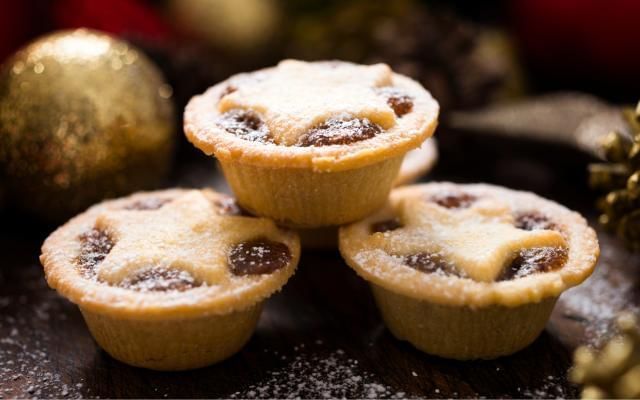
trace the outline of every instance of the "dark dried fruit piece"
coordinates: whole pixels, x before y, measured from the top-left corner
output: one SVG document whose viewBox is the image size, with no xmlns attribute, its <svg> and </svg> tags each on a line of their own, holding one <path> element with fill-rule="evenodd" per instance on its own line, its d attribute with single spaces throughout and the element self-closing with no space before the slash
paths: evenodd
<svg viewBox="0 0 640 400">
<path fill-rule="evenodd" d="M 431 196 L 431 200 L 441 206 L 450 209 L 461 209 L 470 207 L 477 199 L 477 197 L 467 193 L 462 192 L 458 193 L 449 193 L 439 194 Z"/>
<path fill-rule="evenodd" d="M 457 268 L 451 263 L 443 259 L 441 255 L 430 253 L 416 253 L 418 254 L 407 255 L 403 256 L 403 263 L 408 266 L 424 273 L 435 273 L 447 275 L 460 276 L 461 275 Z"/>
<path fill-rule="evenodd" d="M 111 236 L 105 231 L 97 228 L 94 228 L 80 235 L 79 238 L 81 244 L 80 253 L 76 260 L 76 263 L 81 272 L 84 277 L 89 278 L 95 277 L 95 267 L 106 258 L 116 243 Z"/>
<path fill-rule="evenodd" d="M 387 102 L 392 109 L 393 109 L 396 116 L 401 117 L 408 113 L 412 111 L 413 107 L 413 102 L 412 98 L 406 95 L 391 95 L 387 100 Z"/>
<path fill-rule="evenodd" d="M 387 99 L 387 104 L 393 109 L 396 116 L 401 117 L 407 114 L 413 110 L 413 98 L 398 89 L 391 87 L 383 87 L 378 90 L 379 93 Z"/>
<path fill-rule="evenodd" d="M 319 125 L 311 129 L 299 139 L 297 145 L 305 147 L 314 146 L 341 145 L 353 143 L 371 138 L 382 132 L 381 127 L 366 118 L 362 119 L 357 118 L 355 119 L 330 119 Z"/>
<path fill-rule="evenodd" d="M 536 230 L 558 230 L 558 226 L 554 223 L 546 216 L 540 213 L 534 211 L 532 212 L 526 212 L 518 213 L 515 217 L 515 222 L 514 224 L 516 228 L 525 230 L 529 231 Z"/>
<path fill-rule="evenodd" d="M 228 132 L 248 141 L 271 142 L 270 134 L 268 128 L 261 118 L 258 114 L 250 110 L 234 109 L 222 114 L 217 120 L 217 124 Z"/>
<path fill-rule="evenodd" d="M 220 95 L 219 99 L 220 98 L 221 99 L 227 95 L 237 91 L 237 87 L 236 87 L 233 85 L 227 85 Z"/>
<path fill-rule="evenodd" d="M 268 274 L 287 266 L 291 260 L 291 254 L 287 245 L 264 238 L 260 238 L 237 244 L 231 250 L 228 257 L 229 266 L 232 273 L 240 276 L 247 275 Z"/>
<path fill-rule="evenodd" d="M 535 273 L 544 272 L 548 272 L 556 270 L 562 267 L 566 262 L 568 258 L 568 249 L 561 247 L 540 247 L 536 248 L 526 249 L 521 250 L 507 268 L 506 268 L 498 279 L 500 281 L 510 280 L 524 277 Z"/>
<path fill-rule="evenodd" d="M 172 199 L 166 198 L 156 198 L 150 197 L 152 198 L 147 198 L 135 201 L 131 203 L 124 206 L 124 209 L 129 210 L 155 210 L 160 208 L 166 204 L 172 201 Z"/>
<path fill-rule="evenodd" d="M 159 267 L 149 267 L 139 271 L 133 276 L 122 281 L 118 286 L 136 291 L 145 292 L 185 291 L 202 285 L 202 282 L 199 282 L 187 271 L 175 268 Z"/>
<path fill-rule="evenodd" d="M 396 218 L 392 218 L 394 219 L 385 220 L 374 223 L 371 226 L 371 232 L 374 233 L 392 231 L 402 227 L 400 220 Z"/>
</svg>

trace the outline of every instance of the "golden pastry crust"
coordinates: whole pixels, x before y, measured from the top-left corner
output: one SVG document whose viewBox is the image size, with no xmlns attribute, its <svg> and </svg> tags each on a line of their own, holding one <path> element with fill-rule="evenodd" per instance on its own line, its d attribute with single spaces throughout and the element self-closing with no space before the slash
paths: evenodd
<svg viewBox="0 0 640 400">
<path fill-rule="evenodd" d="M 393 184 L 395 186 L 405 185 L 416 181 L 432 169 L 435 165 L 438 159 L 437 142 L 435 138 L 429 138 L 419 148 L 409 151 L 405 156 L 401 165 L 400 170 Z"/>
<path fill-rule="evenodd" d="M 274 168 L 307 168 L 320 172 L 342 171 L 362 167 L 401 155 L 423 143 L 435 130 L 439 109 L 438 104 L 420 84 L 404 76 L 394 73 L 385 65 L 361 66 L 349 63 L 305 63 L 286 59 L 277 66 L 248 74 L 237 75 L 212 87 L 203 94 L 192 99 L 185 110 L 184 125 L 186 136 L 194 145 L 209 155 L 213 154 L 222 161 L 232 161 L 255 166 Z M 384 131 L 369 139 L 343 144 L 320 146 L 297 146 L 292 143 L 306 129 L 329 118 L 331 114 L 341 112 L 355 116 L 363 116 L 381 125 Z M 258 100 L 253 101 L 250 95 L 259 96 L 248 89 L 247 99 L 242 97 L 243 84 L 248 87 L 272 78 L 277 79 L 290 71 L 298 72 L 297 67 L 316 76 L 308 76 L 307 83 L 316 85 L 308 90 L 313 94 L 322 91 L 321 96 L 304 95 L 304 86 L 300 91 L 301 95 L 291 99 L 285 98 L 278 104 L 278 113 L 270 109 L 269 103 L 279 100 L 278 95 L 266 96 L 263 104 Z M 221 128 L 216 122 L 222 113 L 231 107 L 250 109 L 265 117 L 267 124 L 283 132 L 275 132 L 278 143 L 245 140 Z M 391 107 L 377 98 L 374 91 L 390 86 L 396 88 L 411 96 L 413 101 L 413 110 L 402 117 L 396 117 Z M 299 118 L 299 125 L 293 125 L 287 122 L 294 117 L 281 111 L 287 106 L 294 107 L 298 103 L 309 104 L 309 115 Z M 348 93 L 363 97 L 345 105 L 344 111 L 333 103 L 323 105 L 318 99 L 343 99 L 349 97 Z M 348 84 L 330 74 L 331 68 L 353 70 Z M 229 87 L 239 88 L 238 92 L 225 96 Z M 286 96 L 286 90 L 281 90 L 282 96 Z"/>
<path fill-rule="evenodd" d="M 278 228 L 272 220 L 228 214 L 227 209 L 234 206 L 230 197 L 208 190 L 194 190 L 172 189 L 161 191 L 140 193 L 124 198 L 104 202 L 92 207 L 52 233 L 43 245 L 40 259 L 49 285 L 87 312 L 97 313 L 117 318 L 143 320 L 162 320 L 228 314 L 250 308 L 280 289 L 294 272 L 300 256 L 299 239 L 294 232 Z M 291 257 L 287 265 L 270 273 L 237 276 L 231 273 L 227 265 L 227 257 L 232 246 L 256 238 L 265 238 L 288 246 Z M 147 266 L 166 266 L 187 272 L 203 284 L 184 291 L 139 291 L 117 286 Z M 96 264 L 94 278 L 84 274 L 78 263 L 81 250 L 81 236 L 97 227 L 113 235 L 115 244 L 103 260 Z"/>
<path fill-rule="evenodd" d="M 539 197 L 531 193 L 516 191 L 485 184 L 459 185 L 448 183 L 432 183 L 394 189 L 391 194 L 389 206 L 364 220 L 341 228 L 339 235 L 341 253 L 349 265 L 366 280 L 387 290 L 418 300 L 423 300 L 442 305 L 463 306 L 474 308 L 495 305 L 514 307 L 558 296 L 565 290 L 582 282 L 591 274 L 599 255 L 599 248 L 596 234 L 587 224 L 583 217 L 554 202 Z M 470 271 L 475 279 L 436 273 L 425 273 L 405 265 L 400 258 L 389 253 L 395 245 L 398 254 L 415 251 L 415 246 L 431 246 L 429 235 L 418 229 L 429 224 L 428 218 L 433 216 L 429 208 L 421 208 L 423 204 L 430 203 L 425 207 L 440 207 L 430 201 L 431 196 L 461 192 L 474 196 L 478 201 L 466 210 L 447 210 L 442 207 L 444 213 L 453 217 L 457 213 L 467 213 L 467 223 L 460 222 L 460 233 L 472 228 L 473 216 L 485 213 L 488 219 L 494 218 L 502 224 L 499 229 L 517 245 L 522 239 L 522 248 L 529 248 L 538 245 L 556 245 L 567 249 L 566 263 L 557 270 L 537 273 L 511 280 L 494 281 L 496 271 L 486 270 Z M 511 232 L 507 226 L 514 213 L 534 211 L 546 216 L 560 228 L 561 234 L 544 229 L 533 232 L 523 232 L 515 227 Z M 413 220 L 418 228 L 411 233 L 403 233 L 403 227 L 396 231 L 371 233 L 372 224 L 398 216 L 404 224 L 411 225 Z M 501 252 L 509 251 L 509 246 L 496 247 L 496 260 L 508 260 L 516 255 Z M 482 268 L 473 264 L 473 260 L 486 258 L 490 260 L 494 254 L 478 254 L 461 255 L 472 260 L 472 268 Z M 461 243 L 469 249 L 478 244 L 468 243 L 463 242 L 453 242 L 453 247 Z M 410 213 L 424 213 L 421 217 Z M 484 252 L 485 248 L 480 246 L 479 251 Z"/>
<path fill-rule="evenodd" d="M 394 187 L 409 184 L 416 181 L 426 174 L 433 168 L 437 161 L 438 157 L 437 143 L 435 138 L 430 138 L 425 141 L 421 147 L 410 151 L 405 155 L 400 170 L 393 183 Z M 298 230 L 303 249 L 331 250 L 337 248 L 338 242 L 338 226 L 330 226 L 326 227 L 313 229 L 302 229 Z"/>
</svg>

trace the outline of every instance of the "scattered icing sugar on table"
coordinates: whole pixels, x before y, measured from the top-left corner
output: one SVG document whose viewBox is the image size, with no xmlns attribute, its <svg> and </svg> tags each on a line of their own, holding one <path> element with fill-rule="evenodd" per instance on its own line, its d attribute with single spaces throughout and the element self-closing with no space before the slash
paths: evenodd
<svg viewBox="0 0 640 400">
<path fill-rule="evenodd" d="M 533 388 L 518 388 L 523 398 L 534 398 L 557 399 L 562 399 L 573 396 L 572 394 L 567 392 L 562 385 L 564 378 L 552 376 L 547 376 L 540 386 Z"/>
<path fill-rule="evenodd" d="M 296 356 L 286 365 L 280 369 L 269 371 L 265 378 L 241 391 L 233 393 L 230 397 L 238 399 L 245 398 L 251 399 L 276 398 L 285 398 L 289 399 L 302 398 L 365 398 L 369 399 L 386 398 L 408 398 L 406 393 L 397 391 L 383 384 L 376 381 L 375 376 L 359 367 L 358 361 L 347 357 L 346 353 L 339 349 L 324 355 L 302 353 Z M 300 345 L 297 349 L 303 349 L 305 345 Z"/>
<path fill-rule="evenodd" d="M 84 385 L 80 382 L 72 382 L 61 374 L 55 366 L 57 360 L 53 360 L 46 351 L 51 345 L 51 339 L 38 326 L 57 319 L 62 321 L 66 320 L 66 314 L 60 311 L 60 301 L 53 292 L 47 292 L 46 296 L 29 297 L 25 295 L 0 297 L 0 398 L 86 398 L 89 390 L 82 390 Z M 39 269 L 34 269 L 38 274 L 28 275 L 29 281 L 25 282 L 25 286 L 39 288 L 45 284 Z M 6 308 L 12 304 L 18 311 L 14 313 L 9 313 Z"/>
<path fill-rule="evenodd" d="M 625 268 L 637 266 L 640 261 L 640 257 L 636 255 L 631 255 L 627 265 L 616 265 L 614 259 L 609 253 L 613 250 L 604 242 L 601 246 L 602 252 L 601 259 L 592 276 L 580 285 L 569 290 L 560 298 L 559 302 L 564 308 L 564 314 L 577 317 L 584 328 L 586 344 L 596 347 L 600 346 L 615 333 L 615 321 L 620 312 L 627 311 L 640 316 L 640 307 L 629 301 L 637 289 L 635 281 L 626 273 Z"/>
</svg>

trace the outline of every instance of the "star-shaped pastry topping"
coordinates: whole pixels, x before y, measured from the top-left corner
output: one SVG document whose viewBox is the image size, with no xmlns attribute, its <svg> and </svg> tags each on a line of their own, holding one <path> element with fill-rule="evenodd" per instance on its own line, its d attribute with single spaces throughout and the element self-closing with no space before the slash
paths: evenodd
<svg viewBox="0 0 640 400">
<path fill-rule="evenodd" d="M 566 241 L 558 231 L 542 229 L 529 231 L 514 227 L 514 218 L 509 207 L 495 199 L 479 200 L 467 209 L 449 209 L 421 198 L 409 198 L 402 201 L 399 205 L 400 218 L 405 226 L 388 232 L 372 234 L 373 245 L 384 249 L 391 254 L 406 255 L 425 253 L 435 254 L 451 263 L 465 275 L 474 280 L 488 282 L 495 281 L 506 267 L 522 250 L 543 247 L 566 247 Z"/>
<path fill-rule="evenodd" d="M 97 278 L 102 281 L 116 285 L 140 271 L 155 267 L 162 269 L 171 269 L 188 272 L 199 281 L 210 286 L 227 282 L 231 277 L 227 263 L 227 255 L 231 246 L 254 238 L 257 232 L 261 232 L 266 236 L 278 229 L 267 219 L 249 218 L 240 216 L 220 215 L 209 200 L 199 191 L 189 191 L 156 209 L 134 211 L 125 209 L 104 211 L 96 220 L 96 228 L 108 232 L 116 244 L 106 257 L 96 267 Z"/>
<path fill-rule="evenodd" d="M 386 64 L 363 66 L 346 63 L 338 63 L 333 66 L 329 63 L 308 63 L 291 60 L 282 61 L 276 68 L 258 76 L 259 78 L 241 85 L 234 91 L 224 96 L 218 104 L 218 110 L 222 113 L 235 109 L 247 109 L 255 111 L 262 115 L 276 143 L 284 145 L 294 145 L 301 136 L 313 127 L 333 118 L 344 116 L 354 118 L 367 119 L 385 129 L 395 126 L 396 115 L 385 98 L 376 93 L 375 88 L 392 85 L 392 71 Z"/>
</svg>

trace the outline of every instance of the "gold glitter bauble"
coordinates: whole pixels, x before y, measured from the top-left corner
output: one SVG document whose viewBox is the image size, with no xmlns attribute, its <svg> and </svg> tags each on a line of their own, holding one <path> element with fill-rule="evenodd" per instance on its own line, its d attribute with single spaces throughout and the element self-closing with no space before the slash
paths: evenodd
<svg viewBox="0 0 640 400">
<path fill-rule="evenodd" d="M 81 29 L 73 31 L 61 31 L 40 38 L 19 51 L 3 65 L 0 74 L 0 174 L 4 174 L 8 198 L 17 206 L 48 219 L 65 218 L 102 199 L 157 185 L 168 171 L 175 139 L 173 106 L 170 98 L 172 92 L 159 71 L 142 53 L 125 42 L 99 32 Z"/>
</svg>

